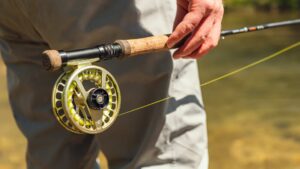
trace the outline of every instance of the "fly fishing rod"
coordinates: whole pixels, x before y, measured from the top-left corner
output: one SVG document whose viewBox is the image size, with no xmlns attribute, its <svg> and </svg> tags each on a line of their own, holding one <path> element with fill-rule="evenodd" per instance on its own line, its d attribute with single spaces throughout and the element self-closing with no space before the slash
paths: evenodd
<svg viewBox="0 0 300 169">
<path fill-rule="evenodd" d="M 56 70 L 67 64 L 71 60 L 97 58 L 101 61 L 116 58 L 129 57 L 134 56 L 145 53 L 160 51 L 165 50 L 169 50 L 166 44 L 169 35 L 161 35 L 159 36 L 155 36 L 138 39 L 118 40 L 111 44 L 107 44 L 101 45 L 95 47 L 75 50 L 70 51 L 56 50 L 46 50 L 44 53 L 46 57 L 44 57 L 43 62 L 45 69 L 50 70 Z M 296 25 L 300 24 L 300 19 L 295 19 L 297 20 L 292 20 L 280 22 L 271 23 L 237 29 L 229 30 L 225 30 L 220 33 L 222 37 L 244 33 L 252 32 L 257 31 L 274 28 L 287 26 Z M 183 42 L 181 42 L 173 48 L 179 47 Z M 183 41 L 187 39 L 186 37 Z"/>
<path fill-rule="evenodd" d="M 52 94 L 52 101 L 53 113 L 61 125 L 69 131 L 80 134 L 84 133 L 89 134 L 95 134 L 103 132 L 111 126 L 118 116 L 121 103 L 121 93 L 118 85 L 114 77 L 105 69 L 95 65 L 93 63 L 110 59 L 132 57 L 141 54 L 169 50 L 166 44 L 169 35 L 163 35 L 159 36 L 155 36 L 138 39 L 118 40 L 113 43 L 101 45 L 91 48 L 68 51 L 58 50 L 48 50 L 44 52 L 43 65 L 47 70 L 54 71 L 64 67 L 64 72 L 55 83 Z M 272 23 L 238 29 L 222 31 L 221 36 L 226 36 L 285 26 L 300 24 L 300 19 L 287 21 Z M 175 48 L 179 47 L 184 41 L 184 40 L 174 47 Z"/>
</svg>

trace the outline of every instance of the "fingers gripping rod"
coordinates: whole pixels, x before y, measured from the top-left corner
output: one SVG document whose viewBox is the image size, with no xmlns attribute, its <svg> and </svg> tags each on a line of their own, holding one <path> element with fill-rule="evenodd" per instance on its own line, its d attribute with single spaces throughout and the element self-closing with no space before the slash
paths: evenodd
<svg viewBox="0 0 300 169">
<path fill-rule="evenodd" d="M 101 61 L 115 58 L 119 58 L 130 57 L 145 53 L 156 52 L 170 49 L 166 45 L 169 35 L 161 35 L 159 36 L 154 36 L 138 39 L 118 40 L 111 44 L 107 44 L 101 45 L 91 48 L 82 49 L 69 51 L 58 50 L 47 50 L 43 52 L 45 56 L 43 60 L 43 64 L 45 69 L 53 71 L 59 69 L 70 61 L 72 60 L 97 58 Z M 295 20 L 285 21 L 254 26 L 231 30 L 226 30 L 221 32 L 221 36 L 226 36 L 256 31 L 273 28 L 293 25 L 300 24 L 300 18 Z M 179 47 L 187 38 L 185 38 L 179 43 L 173 48 Z"/>
</svg>

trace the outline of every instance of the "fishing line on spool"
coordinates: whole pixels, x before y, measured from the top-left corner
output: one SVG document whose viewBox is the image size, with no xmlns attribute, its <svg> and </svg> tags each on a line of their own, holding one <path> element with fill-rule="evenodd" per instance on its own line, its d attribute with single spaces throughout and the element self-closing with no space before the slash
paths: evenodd
<svg viewBox="0 0 300 169">
<path fill-rule="evenodd" d="M 200 87 L 204 87 L 219 81 L 237 74 L 248 69 L 263 63 L 272 59 L 295 48 L 299 46 L 300 46 L 300 41 L 299 41 L 287 47 L 259 60 L 254 62 L 235 70 L 218 77 L 204 83 L 200 85 Z M 119 117 L 130 114 L 137 111 L 166 101 L 175 97 L 170 96 L 165 98 L 164 98 L 150 103 L 133 109 L 119 114 Z"/>
</svg>

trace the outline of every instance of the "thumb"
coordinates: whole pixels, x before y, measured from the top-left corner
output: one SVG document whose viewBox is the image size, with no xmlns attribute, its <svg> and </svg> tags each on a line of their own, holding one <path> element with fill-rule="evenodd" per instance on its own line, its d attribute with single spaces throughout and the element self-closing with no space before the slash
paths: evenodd
<svg viewBox="0 0 300 169">
<path fill-rule="evenodd" d="M 182 1 L 178 0 L 177 5 L 177 10 L 175 20 L 173 26 L 173 30 L 175 30 L 175 29 L 179 23 L 183 20 L 184 16 L 188 13 L 188 2 L 184 0 L 185 1 Z"/>
<path fill-rule="evenodd" d="M 185 0 L 182 1 L 178 0 L 177 3 L 177 10 L 176 15 L 173 26 L 173 32 L 176 29 L 176 28 L 182 21 L 188 12 L 188 2 Z M 170 48 L 172 48 L 176 43 L 176 39 L 177 41 L 179 37 L 174 39 L 174 36 L 175 35 L 172 36 L 173 33 L 169 36 L 173 38 L 169 38 L 167 42 L 167 46 Z"/>
</svg>

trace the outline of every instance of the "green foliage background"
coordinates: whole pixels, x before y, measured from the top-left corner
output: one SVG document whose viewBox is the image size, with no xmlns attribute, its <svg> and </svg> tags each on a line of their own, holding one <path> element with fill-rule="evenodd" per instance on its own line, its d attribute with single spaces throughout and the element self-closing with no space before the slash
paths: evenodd
<svg viewBox="0 0 300 169">
<path fill-rule="evenodd" d="M 296 10 L 300 9 L 300 1 L 298 0 L 224 0 L 225 7 L 227 8 L 231 8 L 250 7 L 255 7 L 256 9 L 271 10 Z"/>
</svg>

